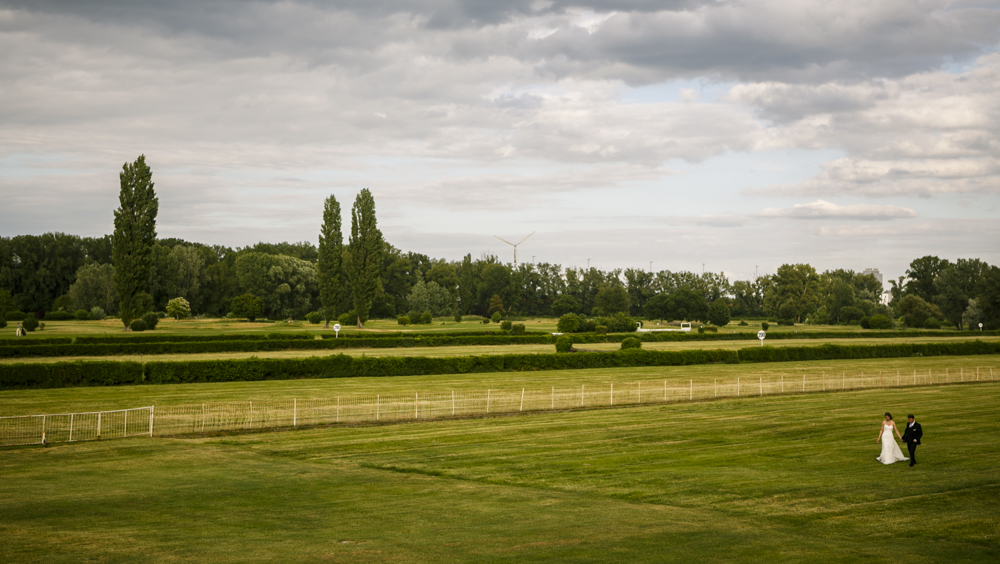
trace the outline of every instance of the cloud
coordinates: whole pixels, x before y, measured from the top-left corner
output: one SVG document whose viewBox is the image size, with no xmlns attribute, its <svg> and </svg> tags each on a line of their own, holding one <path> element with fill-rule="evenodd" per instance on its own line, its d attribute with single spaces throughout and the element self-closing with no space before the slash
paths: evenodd
<svg viewBox="0 0 1000 564">
<path fill-rule="evenodd" d="M 874 205 L 862 204 L 842 206 L 822 200 L 804 204 L 796 204 L 789 208 L 767 208 L 758 213 L 758 217 L 769 217 L 799 219 L 843 219 L 873 221 L 917 217 L 916 212 L 911 209 L 885 205 Z"/>
</svg>

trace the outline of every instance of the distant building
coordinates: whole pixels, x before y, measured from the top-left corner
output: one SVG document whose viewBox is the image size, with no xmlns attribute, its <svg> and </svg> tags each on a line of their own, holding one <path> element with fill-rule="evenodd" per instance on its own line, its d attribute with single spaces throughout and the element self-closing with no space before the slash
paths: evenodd
<svg viewBox="0 0 1000 564">
<path fill-rule="evenodd" d="M 875 268 L 867 268 L 861 273 L 864 275 L 871 275 L 875 277 L 880 283 L 883 283 L 883 277 L 879 270 Z"/>
</svg>

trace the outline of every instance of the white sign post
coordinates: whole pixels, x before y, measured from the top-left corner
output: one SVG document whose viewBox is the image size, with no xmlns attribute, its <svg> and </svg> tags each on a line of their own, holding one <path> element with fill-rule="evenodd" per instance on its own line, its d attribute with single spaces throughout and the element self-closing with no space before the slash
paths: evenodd
<svg viewBox="0 0 1000 564">
<path fill-rule="evenodd" d="M 978 324 L 979 327 L 982 333 L 983 330 L 983 323 L 981 322 L 979 323 Z"/>
<path fill-rule="evenodd" d="M 765 331 L 762 330 L 757 332 L 757 337 L 761 342 L 761 346 L 763 346 L 766 335 Z"/>
<path fill-rule="evenodd" d="M 339 323 L 335 323 L 333 327 L 335 331 L 335 338 L 339 338 L 339 331 L 341 330 L 341 326 Z"/>
</svg>

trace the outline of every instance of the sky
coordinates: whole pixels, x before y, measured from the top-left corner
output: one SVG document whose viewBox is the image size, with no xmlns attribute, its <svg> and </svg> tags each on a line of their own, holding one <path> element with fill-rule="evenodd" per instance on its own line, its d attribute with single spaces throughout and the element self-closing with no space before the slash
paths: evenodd
<svg viewBox="0 0 1000 564">
<path fill-rule="evenodd" d="M 263 242 L 318 240 L 324 198 L 334 194 L 343 207 L 346 239 L 352 202 L 363 187 L 374 194 L 380 229 L 395 247 L 451 260 L 491 253 L 511 262 L 513 250 L 493 235 L 515 242 L 534 232 L 519 248 L 519 259 L 578 267 L 710 271 L 745 280 L 788 263 L 810 263 L 819 270 L 879 268 L 886 280 L 903 275 L 911 259 L 926 255 L 1000 262 L 1000 2 L 797 0 L 793 1 L 605 0 L 368 0 L 364 2 L 147 0 L 0 0 L 0 236 L 62 232 L 94 237 L 112 232 L 122 165 L 144 153 L 159 197 L 158 236 L 237 247 Z"/>
</svg>

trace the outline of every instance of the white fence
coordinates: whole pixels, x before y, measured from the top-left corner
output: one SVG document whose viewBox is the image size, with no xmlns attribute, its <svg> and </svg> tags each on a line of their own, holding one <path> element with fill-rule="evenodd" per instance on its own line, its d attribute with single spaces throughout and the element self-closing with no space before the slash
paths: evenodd
<svg viewBox="0 0 1000 564">
<path fill-rule="evenodd" d="M 318 399 L 300 399 L 170 405 L 88 413 L 0 417 L 0 446 L 34 444 L 143 436 L 163 436 L 242 431 L 336 424 L 390 422 L 479 416 L 508 413 L 671 403 L 769 395 L 831 392 L 875 388 L 892 388 L 994 381 L 993 368 L 957 367 L 939 371 L 887 371 L 854 374 L 838 373 L 805 374 L 793 376 L 787 374 L 717 379 L 610 382 L 606 384 L 534 389 L 495 389 L 405 394 L 357 394 Z"/>
</svg>

